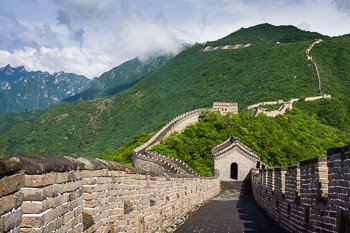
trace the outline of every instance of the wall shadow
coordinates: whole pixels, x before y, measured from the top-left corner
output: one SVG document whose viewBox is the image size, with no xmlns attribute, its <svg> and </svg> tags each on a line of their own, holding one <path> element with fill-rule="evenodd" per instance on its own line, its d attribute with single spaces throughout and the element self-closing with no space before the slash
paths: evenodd
<svg viewBox="0 0 350 233">
<path fill-rule="evenodd" d="M 239 198 L 237 202 L 237 207 L 238 215 L 244 226 L 244 232 L 259 232 L 280 233 L 287 233 L 287 231 L 283 230 L 275 221 L 266 214 L 264 210 L 257 205 L 254 198 L 250 182 L 240 182 L 240 193 Z"/>
</svg>

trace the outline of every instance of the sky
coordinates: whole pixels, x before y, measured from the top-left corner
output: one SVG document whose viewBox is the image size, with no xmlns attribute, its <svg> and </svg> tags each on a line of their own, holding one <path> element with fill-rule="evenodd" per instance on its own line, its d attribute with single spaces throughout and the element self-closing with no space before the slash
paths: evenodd
<svg viewBox="0 0 350 233">
<path fill-rule="evenodd" d="M 263 23 L 268 23 L 276 25 L 293 25 L 307 31 L 316 31 L 325 35 L 336 36 L 350 33 L 350 0 L 197 0 L 1 0 L 0 11 L 0 67 L 10 64 L 12 66 L 24 66 L 28 70 L 33 71 L 40 70 L 52 73 L 61 71 L 81 74 L 90 78 L 94 78 L 126 61 L 136 57 L 144 60 L 153 55 L 168 53 L 176 54 L 181 50 L 184 44 L 200 43 L 219 39 L 243 27 L 248 27 Z"/>
</svg>

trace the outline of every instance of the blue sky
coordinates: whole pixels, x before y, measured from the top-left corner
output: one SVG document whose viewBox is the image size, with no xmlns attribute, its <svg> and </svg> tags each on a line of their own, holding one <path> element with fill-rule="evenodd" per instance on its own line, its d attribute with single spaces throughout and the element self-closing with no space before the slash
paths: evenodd
<svg viewBox="0 0 350 233">
<path fill-rule="evenodd" d="M 247 27 L 262 23 L 270 23 L 276 25 L 293 25 L 305 30 L 315 31 L 332 36 L 350 33 L 350 0 L 223 0 L 2 0 L 0 8 L 0 67 L 9 64 L 16 66 L 24 65 L 29 70 L 39 70 L 51 72 L 63 71 L 76 73 L 85 75 L 90 78 L 95 77 L 127 60 L 137 56 L 143 59 L 156 53 L 176 53 L 180 50 L 183 43 L 203 42 L 218 39 L 242 27 Z"/>
</svg>

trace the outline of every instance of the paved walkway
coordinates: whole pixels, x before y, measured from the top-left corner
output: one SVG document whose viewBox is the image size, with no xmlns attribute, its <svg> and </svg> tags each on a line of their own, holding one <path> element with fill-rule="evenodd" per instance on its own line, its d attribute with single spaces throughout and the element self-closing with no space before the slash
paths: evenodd
<svg viewBox="0 0 350 233">
<path fill-rule="evenodd" d="M 241 182 L 222 182 L 222 191 L 218 196 L 201 207 L 192 215 L 187 219 L 185 223 L 178 228 L 175 232 L 178 233 L 188 233 L 192 232 L 201 233 L 231 233 L 252 232 L 256 233 L 260 232 L 265 233 L 284 233 L 285 231 L 278 227 L 276 223 L 266 215 L 266 213 L 259 207 L 255 203 L 251 189 L 250 184 L 245 184 Z"/>
</svg>

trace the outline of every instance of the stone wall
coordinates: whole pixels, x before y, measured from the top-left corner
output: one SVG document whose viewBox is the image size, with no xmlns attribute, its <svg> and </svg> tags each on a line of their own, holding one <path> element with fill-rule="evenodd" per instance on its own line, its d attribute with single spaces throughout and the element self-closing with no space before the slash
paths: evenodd
<svg viewBox="0 0 350 233">
<path fill-rule="evenodd" d="M 133 155 L 133 164 L 136 170 L 141 172 L 159 174 L 163 174 L 165 173 L 171 176 L 184 175 L 195 176 L 199 176 L 199 174 L 183 161 L 177 158 L 171 157 L 153 152 L 149 151 L 145 151 L 144 154 L 138 154 L 138 156 Z"/>
<path fill-rule="evenodd" d="M 212 108 L 214 110 L 218 111 L 223 115 L 225 115 L 229 113 L 236 114 L 238 114 L 238 103 L 230 102 L 214 102 Z"/>
<path fill-rule="evenodd" d="M 252 185 L 254 196 L 256 201 L 277 223 L 290 232 L 350 232 L 350 146 L 328 150 L 328 156 L 304 161 L 297 165 L 287 168 L 278 168 L 258 170 L 256 169 L 252 171 Z"/>
<path fill-rule="evenodd" d="M 193 176 L 198 176 L 200 175 L 191 168 L 183 161 L 176 159 L 163 155 L 151 152 L 149 150 L 151 147 L 157 144 L 163 139 L 167 137 L 174 132 L 179 132 L 185 129 L 189 125 L 198 122 L 199 117 L 201 113 L 205 111 L 211 109 L 206 109 L 197 109 L 183 114 L 176 117 L 172 120 L 148 140 L 148 141 L 136 148 L 132 151 L 133 163 L 137 170 L 145 172 L 154 171 L 162 171 L 162 170 L 166 173 L 171 173 L 175 175 L 180 174 L 189 174 Z"/>
<path fill-rule="evenodd" d="M 173 132 L 178 131 L 180 131 L 186 127 L 187 125 L 196 122 L 196 120 L 198 120 L 199 115 L 203 112 L 211 109 L 207 109 L 203 108 L 204 109 L 198 109 L 188 112 L 187 112 L 176 117 L 169 122 L 146 142 L 140 146 L 134 149 L 133 152 L 135 154 L 141 154 L 146 150 L 157 144 L 162 139 L 166 137 Z M 187 122 L 188 124 L 184 124 L 184 122 L 186 123 Z"/>
<path fill-rule="evenodd" d="M 23 195 L 20 190 L 24 183 L 24 174 L 17 171 L 21 169 L 20 163 L 18 159 L 13 158 L 2 161 L 0 159 L 0 232 L 18 232 L 22 219 L 22 207 Z"/>
<path fill-rule="evenodd" d="M 133 169 L 127 168 L 113 162 L 83 158 L 75 159 L 68 157 L 37 157 L 0 158 L 0 232 L 129 232 L 162 232 L 180 218 L 185 215 L 195 206 L 217 195 L 221 189 L 217 176 L 212 178 L 186 177 L 172 177 L 137 174 Z"/>
</svg>

